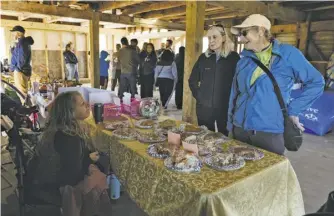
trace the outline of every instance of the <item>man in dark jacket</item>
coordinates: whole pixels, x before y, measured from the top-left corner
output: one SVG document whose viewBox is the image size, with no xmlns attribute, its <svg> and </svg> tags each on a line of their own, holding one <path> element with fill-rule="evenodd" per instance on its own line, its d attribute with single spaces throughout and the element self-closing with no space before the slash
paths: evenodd
<svg viewBox="0 0 334 216">
<path fill-rule="evenodd" d="M 25 29 L 21 26 L 15 26 L 11 31 L 14 35 L 16 41 L 15 46 L 11 48 L 12 57 L 11 58 L 10 71 L 14 72 L 14 80 L 15 86 L 22 94 L 26 96 L 28 91 L 28 82 L 31 76 L 32 68 L 30 64 L 31 60 L 31 46 L 34 42 L 31 36 L 25 38 Z M 22 103 L 24 102 L 24 98 L 21 98 L 19 94 Z"/>
<path fill-rule="evenodd" d="M 121 78 L 119 94 L 120 97 L 123 97 L 123 93 L 127 91 L 130 87 L 130 92 L 133 98 L 136 93 L 136 79 L 138 66 L 140 62 L 140 59 L 138 53 L 132 48 L 129 45 L 127 38 L 124 37 L 121 39 L 122 47 L 119 52 L 119 59 L 121 66 Z"/>
</svg>

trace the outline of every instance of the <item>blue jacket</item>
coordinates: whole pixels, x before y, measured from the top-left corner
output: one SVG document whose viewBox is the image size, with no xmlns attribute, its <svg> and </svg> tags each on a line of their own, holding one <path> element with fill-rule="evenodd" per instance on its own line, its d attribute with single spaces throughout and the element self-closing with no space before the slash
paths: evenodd
<svg viewBox="0 0 334 216">
<path fill-rule="evenodd" d="M 110 61 L 105 59 L 109 56 L 109 53 L 103 50 L 102 50 L 100 54 L 100 76 L 104 76 L 106 77 L 108 76 L 108 72 L 110 63 Z"/>
<path fill-rule="evenodd" d="M 168 65 L 160 65 L 158 64 L 155 68 L 155 74 L 154 76 L 156 81 L 157 79 L 158 78 L 166 78 L 170 79 L 174 81 L 174 84 L 177 83 L 178 76 L 177 73 L 177 67 L 175 62 L 173 60 L 172 64 Z"/>
<path fill-rule="evenodd" d="M 31 60 L 31 45 L 35 43 L 34 42 L 33 38 L 29 36 L 30 37 L 24 37 L 19 39 L 16 45 L 11 51 L 12 55 L 11 60 L 10 70 L 12 71 L 16 71 L 21 72 L 27 76 L 31 76 L 31 74 L 32 68 L 30 64 Z"/>
<path fill-rule="evenodd" d="M 259 77 L 251 87 L 250 82 L 253 73 L 257 66 L 250 58 L 257 58 L 255 54 L 251 51 L 244 49 L 241 54 L 242 57 L 238 63 L 232 86 L 229 103 L 227 130 L 232 131 L 233 126 L 241 127 L 246 130 L 251 130 L 275 133 L 284 133 L 284 118 L 274 91 L 272 83 L 266 73 Z M 270 70 L 273 74 L 279 86 L 288 109 L 289 116 L 296 116 L 308 109 L 317 98 L 323 93 L 324 85 L 324 80 L 319 71 L 312 66 L 298 49 L 290 45 L 284 44 L 280 44 L 278 40 L 274 40 L 272 53 L 276 56 L 272 62 Z M 303 87 L 303 93 L 297 98 L 290 102 L 290 96 L 292 87 L 294 83 L 302 83 Z"/>
</svg>

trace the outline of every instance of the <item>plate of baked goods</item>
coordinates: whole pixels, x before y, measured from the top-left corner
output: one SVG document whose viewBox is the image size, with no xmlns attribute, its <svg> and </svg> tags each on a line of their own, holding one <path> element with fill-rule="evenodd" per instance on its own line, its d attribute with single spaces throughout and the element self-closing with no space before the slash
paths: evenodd
<svg viewBox="0 0 334 216">
<path fill-rule="evenodd" d="M 154 124 L 155 126 L 155 121 L 150 119 L 144 119 L 136 121 L 135 126 L 142 129 L 149 129 L 153 128 Z"/>
<path fill-rule="evenodd" d="M 163 142 L 165 143 L 158 143 L 152 144 L 148 146 L 147 153 L 152 157 L 164 159 L 168 157 L 169 157 L 171 151 L 169 146 L 168 142 Z"/>
<path fill-rule="evenodd" d="M 204 126 L 197 126 L 190 124 L 181 124 L 180 127 L 181 130 L 185 133 L 197 135 L 202 134 L 207 131 L 207 128 Z"/>
<path fill-rule="evenodd" d="M 136 140 L 138 135 L 138 133 L 135 129 L 131 128 L 120 128 L 118 129 L 114 131 L 113 131 L 112 135 L 113 135 L 118 138 L 124 140 L 130 140 L 128 141 Z"/>
<path fill-rule="evenodd" d="M 227 137 L 223 134 L 219 132 L 215 132 L 209 131 L 209 132 L 204 135 L 203 135 L 202 139 L 204 140 L 202 141 L 209 142 L 215 142 L 220 141 L 218 142 L 223 143 L 231 140 L 231 139 Z"/>
<path fill-rule="evenodd" d="M 167 137 L 164 135 L 160 133 L 156 132 L 140 132 L 142 133 L 138 133 L 137 140 L 143 143 L 158 143 L 163 142 L 167 140 Z"/>
<path fill-rule="evenodd" d="M 252 160 L 250 161 L 258 160 L 262 159 L 264 157 L 264 153 L 260 150 L 256 148 L 245 146 L 231 146 L 229 150 L 230 152 L 235 154 L 245 159 L 246 160 Z"/>
<path fill-rule="evenodd" d="M 170 130 L 175 127 L 176 127 L 176 122 L 174 120 L 166 119 L 168 120 L 161 121 L 156 123 L 154 127 L 156 130 L 162 132 L 162 133 L 167 135 L 168 131 L 169 130 Z"/>
<path fill-rule="evenodd" d="M 211 156 L 211 155 L 207 157 L 203 160 L 205 164 L 214 169 L 220 171 L 231 171 L 240 169 L 245 166 L 245 160 L 241 157 L 235 154 L 231 153 L 217 153 L 215 154 Z"/>
<path fill-rule="evenodd" d="M 189 173 L 192 172 L 200 172 L 202 165 L 202 164 L 199 158 L 195 155 L 182 149 L 177 149 L 172 152 L 170 157 L 169 157 L 164 160 L 164 164 L 168 169 L 173 171 Z"/>
<path fill-rule="evenodd" d="M 129 122 L 127 121 L 113 121 L 111 122 L 105 122 L 104 125 L 105 129 L 110 130 L 116 130 L 122 128 L 128 128 L 129 126 Z"/>
</svg>

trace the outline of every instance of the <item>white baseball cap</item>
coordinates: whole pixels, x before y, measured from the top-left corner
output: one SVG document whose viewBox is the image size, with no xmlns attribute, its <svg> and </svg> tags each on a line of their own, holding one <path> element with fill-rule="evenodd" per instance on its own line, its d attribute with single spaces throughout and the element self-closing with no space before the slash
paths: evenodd
<svg viewBox="0 0 334 216">
<path fill-rule="evenodd" d="M 231 33 L 235 35 L 238 35 L 240 31 L 240 29 L 255 26 L 264 27 L 265 29 L 270 30 L 271 26 L 271 23 L 268 18 L 260 14 L 253 14 L 249 16 L 242 22 L 242 24 L 234 26 L 231 29 Z"/>
</svg>

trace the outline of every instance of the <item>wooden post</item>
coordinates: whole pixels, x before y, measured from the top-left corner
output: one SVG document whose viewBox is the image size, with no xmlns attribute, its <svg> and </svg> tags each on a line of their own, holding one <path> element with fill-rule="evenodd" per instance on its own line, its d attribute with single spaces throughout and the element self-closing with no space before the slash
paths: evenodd
<svg viewBox="0 0 334 216">
<path fill-rule="evenodd" d="M 45 31 L 44 32 L 45 49 L 45 60 L 46 72 L 46 76 L 49 77 L 49 68 L 48 55 L 48 51 L 47 38 L 47 34 L 46 36 L 47 32 Z"/>
<path fill-rule="evenodd" d="M 90 79 L 91 87 L 94 88 L 99 88 L 100 71 L 99 60 L 99 14 L 96 12 L 94 12 L 92 18 L 93 19 L 89 21 L 89 28 L 90 44 L 89 42 L 90 48 L 90 56 L 91 64 Z"/>
<path fill-rule="evenodd" d="M 183 121 L 184 121 L 196 124 L 197 123 L 196 110 L 196 103 L 193 97 L 189 87 L 188 80 L 192 71 L 194 65 L 198 58 L 202 52 L 202 48 L 204 29 L 204 20 L 205 14 L 206 2 L 202 1 L 186 1 L 186 44 L 185 57 L 184 80 L 183 103 Z"/>
<path fill-rule="evenodd" d="M 63 51 L 63 39 L 62 32 L 59 33 L 60 37 L 60 51 L 61 67 L 61 74 L 62 72 L 61 77 L 63 81 L 65 78 L 64 62 L 64 58 L 63 53 L 64 49 Z"/>
<path fill-rule="evenodd" d="M 306 23 L 302 23 L 300 26 L 300 35 L 299 48 L 304 55 L 306 56 L 307 54 L 308 47 L 310 35 L 311 15 L 312 16 L 311 12 L 309 12 L 307 18 Z"/>
</svg>

